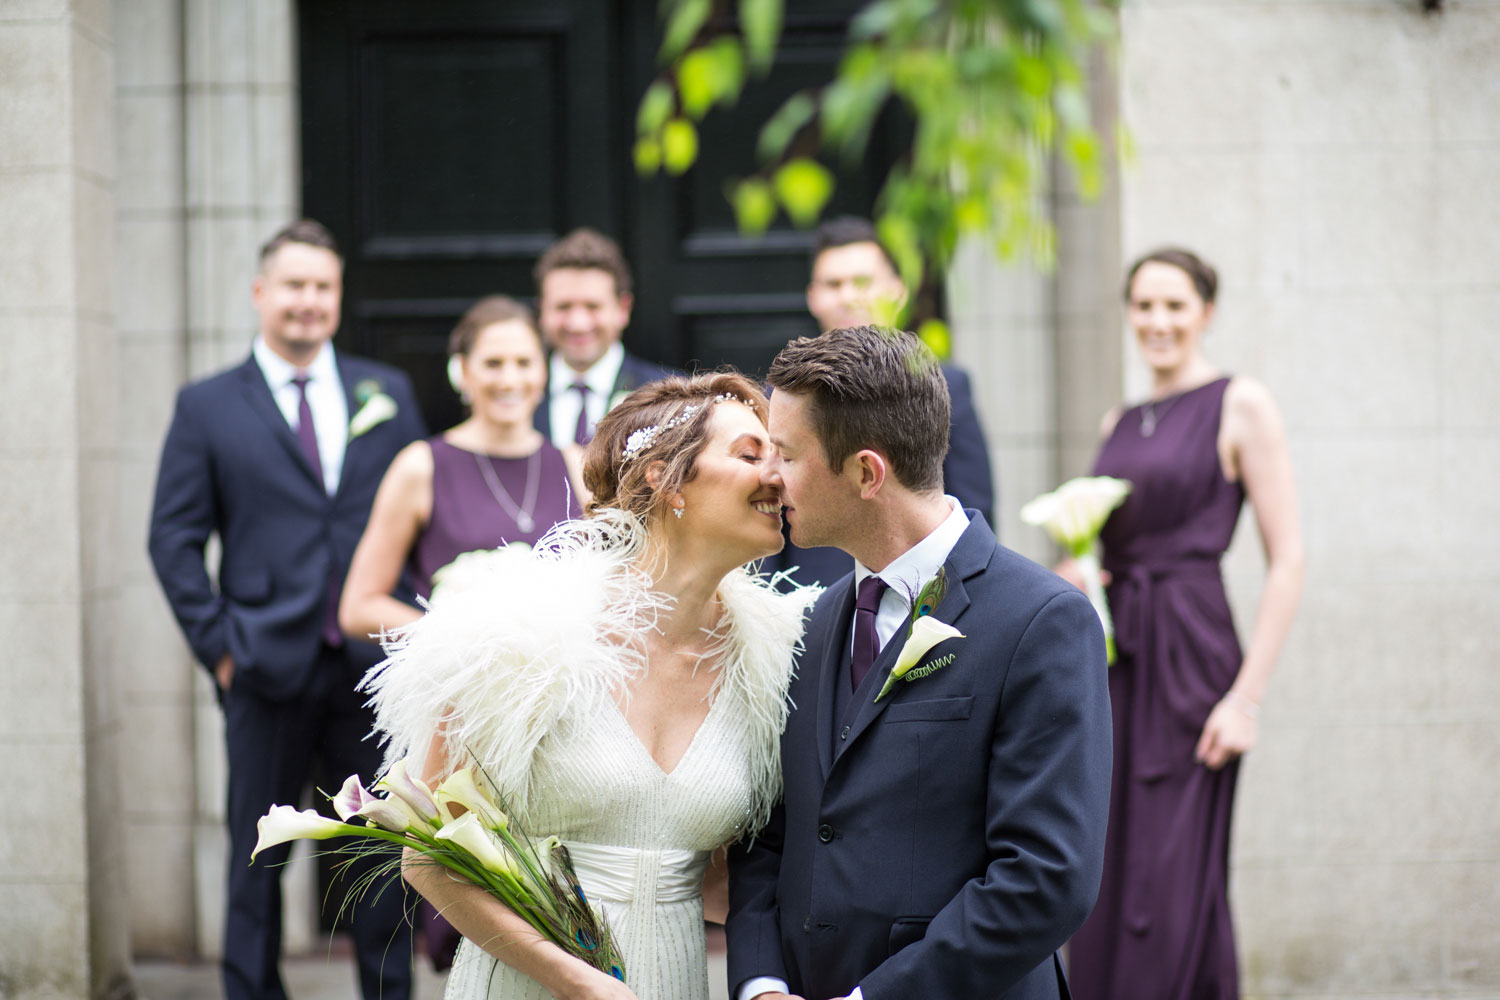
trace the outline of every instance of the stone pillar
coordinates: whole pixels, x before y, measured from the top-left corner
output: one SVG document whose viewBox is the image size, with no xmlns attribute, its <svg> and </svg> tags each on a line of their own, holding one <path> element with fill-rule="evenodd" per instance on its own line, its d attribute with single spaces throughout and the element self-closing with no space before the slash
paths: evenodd
<svg viewBox="0 0 1500 1000">
<path fill-rule="evenodd" d="M 121 620 L 115 491 L 118 463 L 113 300 L 114 158 L 111 127 L 114 44 L 108 3 L 37 0 L 0 6 L 0 285 L 0 546 L 0 629 L 8 648 L 0 663 L 0 753 L 6 761 L 5 808 L 0 809 L 0 993 L 8 998 L 128 996 L 130 988 L 120 809 L 129 796 L 119 782 L 122 718 L 117 683 L 122 649 L 130 637 Z"/>
</svg>

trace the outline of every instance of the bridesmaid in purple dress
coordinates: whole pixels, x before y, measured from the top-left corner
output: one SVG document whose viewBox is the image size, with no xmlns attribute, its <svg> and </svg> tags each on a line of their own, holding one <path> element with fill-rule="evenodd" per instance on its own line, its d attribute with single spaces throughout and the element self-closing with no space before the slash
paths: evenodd
<svg viewBox="0 0 1500 1000">
<path fill-rule="evenodd" d="M 556 523 L 580 515 L 579 488 L 565 457 L 533 427 L 533 415 L 541 399 L 547 375 L 541 339 L 529 309 L 508 297 L 492 296 L 478 301 L 460 320 L 448 343 L 455 386 L 471 409 L 470 417 L 442 434 L 410 445 L 396 456 L 379 487 L 367 526 L 353 557 L 338 609 L 342 631 L 359 639 L 418 619 L 422 610 L 390 596 L 404 570 L 409 568 L 420 596 L 430 597 L 434 574 L 462 553 L 512 543 L 533 544 Z M 428 953 L 440 970 L 451 964 L 459 935 L 424 902 Z"/>
<path fill-rule="evenodd" d="M 1301 592 L 1303 556 L 1289 452 L 1279 412 L 1264 386 L 1248 378 L 1223 375 L 1199 350 L 1212 314 L 1217 280 L 1213 269 L 1188 251 L 1166 248 L 1136 261 L 1127 278 L 1128 317 L 1154 380 L 1147 402 L 1108 413 L 1094 473 L 1128 479 L 1135 488 L 1101 533 L 1119 654 L 1110 674 L 1115 757 L 1105 868 L 1097 908 L 1070 944 L 1070 982 L 1076 1000 L 1231 1000 L 1240 994 L 1228 895 L 1229 836 L 1238 759 L 1256 745 L 1258 710 Z M 1248 496 L 1268 559 L 1265 585 L 1248 644 L 1241 652 L 1218 565 Z"/>
</svg>

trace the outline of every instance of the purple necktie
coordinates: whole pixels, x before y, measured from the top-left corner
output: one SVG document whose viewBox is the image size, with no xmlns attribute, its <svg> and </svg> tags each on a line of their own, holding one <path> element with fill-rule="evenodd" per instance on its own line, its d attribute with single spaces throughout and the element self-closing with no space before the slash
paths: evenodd
<svg viewBox="0 0 1500 1000">
<path fill-rule="evenodd" d="M 324 480 L 321 461 L 313 418 L 307 395 L 307 387 L 311 377 L 307 375 L 297 375 L 291 380 L 299 392 L 297 436 L 305 456 L 310 463 L 320 486 L 324 486 Z"/>
<path fill-rule="evenodd" d="M 570 387 L 578 392 L 580 407 L 579 415 L 575 426 L 574 443 L 585 447 L 592 439 L 588 417 L 588 397 L 591 391 L 587 383 L 579 380 Z"/>
<path fill-rule="evenodd" d="M 292 380 L 299 392 L 297 436 L 303 451 L 313 469 L 320 489 L 326 489 L 311 408 L 307 396 L 308 375 L 297 375 Z M 342 646 L 343 637 L 337 623 L 337 612 L 340 590 L 338 578 L 330 576 L 321 636 L 329 646 Z"/>
<path fill-rule="evenodd" d="M 851 664 L 852 689 L 857 690 L 872 666 L 880 648 L 876 627 L 876 619 L 881 598 L 889 586 L 873 573 L 860 584 L 857 592 L 853 622 L 853 644 Z"/>
</svg>

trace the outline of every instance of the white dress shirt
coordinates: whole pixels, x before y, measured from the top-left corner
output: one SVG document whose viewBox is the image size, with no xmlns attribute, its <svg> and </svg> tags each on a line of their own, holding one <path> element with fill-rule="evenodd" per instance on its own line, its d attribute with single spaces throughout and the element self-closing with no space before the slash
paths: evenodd
<svg viewBox="0 0 1500 1000">
<path fill-rule="evenodd" d="M 549 414 L 552 443 L 559 448 L 573 444 L 580 407 L 579 393 L 572 387 L 581 379 L 590 390 L 587 396 L 587 418 L 590 435 L 607 410 L 624 358 L 624 347 L 616 341 L 588 371 L 580 373 L 567 365 L 559 352 L 554 351 L 549 362 Z"/>
<path fill-rule="evenodd" d="M 268 384 L 274 399 L 295 435 L 298 428 L 300 392 L 292 380 L 303 373 L 310 378 L 305 392 L 312 414 L 325 490 L 330 497 L 337 492 L 347 445 L 349 420 L 348 403 L 338 371 L 334 349 L 325 343 L 307 369 L 299 369 L 273 351 L 260 335 L 252 346 L 252 354 Z"/>
<path fill-rule="evenodd" d="M 909 619 L 914 599 L 924 585 L 937 575 L 970 522 L 961 504 L 955 497 L 944 495 L 951 509 L 946 519 L 928 535 L 885 567 L 878 575 L 888 586 L 881 599 L 875 625 L 880 649 L 884 648 Z M 777 977 L 756 977 L 746 981 L 739 991 L 737 1000 L 749 1000 L 766 992 L 789 993 L 789 985 Z M 855 590 L 873 572 L 856 560 L 853 584 Z M 849 995 L 848 1000 L 862 1000 L 862 991 L 857 986 Z M 852 620 L 848 641 L 852 651 L 853 629 Z"/>
</svg>

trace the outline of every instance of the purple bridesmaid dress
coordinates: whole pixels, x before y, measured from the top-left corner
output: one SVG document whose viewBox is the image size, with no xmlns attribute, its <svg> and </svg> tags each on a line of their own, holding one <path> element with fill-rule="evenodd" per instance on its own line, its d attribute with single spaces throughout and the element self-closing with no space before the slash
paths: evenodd
<svg viewBox="0 0 1500 1000">
<path fill-rule="evenodd" d="M 1241 665 L 1241 652 L 1221 578 L 1220 559 L 1231 540 L 1245 496 L 1242 486 L 1223 478 L 1217 447 L 1226 377 L 1162 401 L 1125 411 L 1098 456 L 1093 473 L 1131 480 L 1134 489 L 1102 530 L 1103 564 L 1113 578 L 1107 595 L 1116 623 L 1118 658 L 1109 675 L 1114 727 L 1114 771 L 1104 874 L 1096 909 L 1071 942 L 1069 979 L 1076 1000 L 1227 1000 L 1238 997 L 1238 975 L 1227 885 L 1229 840 L 1237 761 L 1215 773 L 1194 760 L 1195 747 L 1209 713 L 1231 685 Z"/>
<path fill-rule="evenodd" d="M 465 552 L 495 548 L 506 542 L 523 542 L 532 546 L 556 523 L 580 516 L 576 499 L 572 494 L 563 456 L 551 443 L 544 441 L 533 468 L 533 457 L 499 458 L 470 452 L 434 436 L 428 440 L 433 456 L 433 498 L 431 516 L 414 545 L 410 560 L 414 585 L 422 598 L 431 596 L 433 574 Z M 439 971 L 451 967 L 461 936 L 424 899 L 421 904 L 423 936 L 430 960 Z M 535 500 L 528 516 L 519 523 L 516 514 L 525 510 L 529 479 L 534 474 Z M 498 492 L 483 469 L 486 463 L 494 474 Z M 509 497 L 509 508 L 500 497 Z"/>
</svg>

